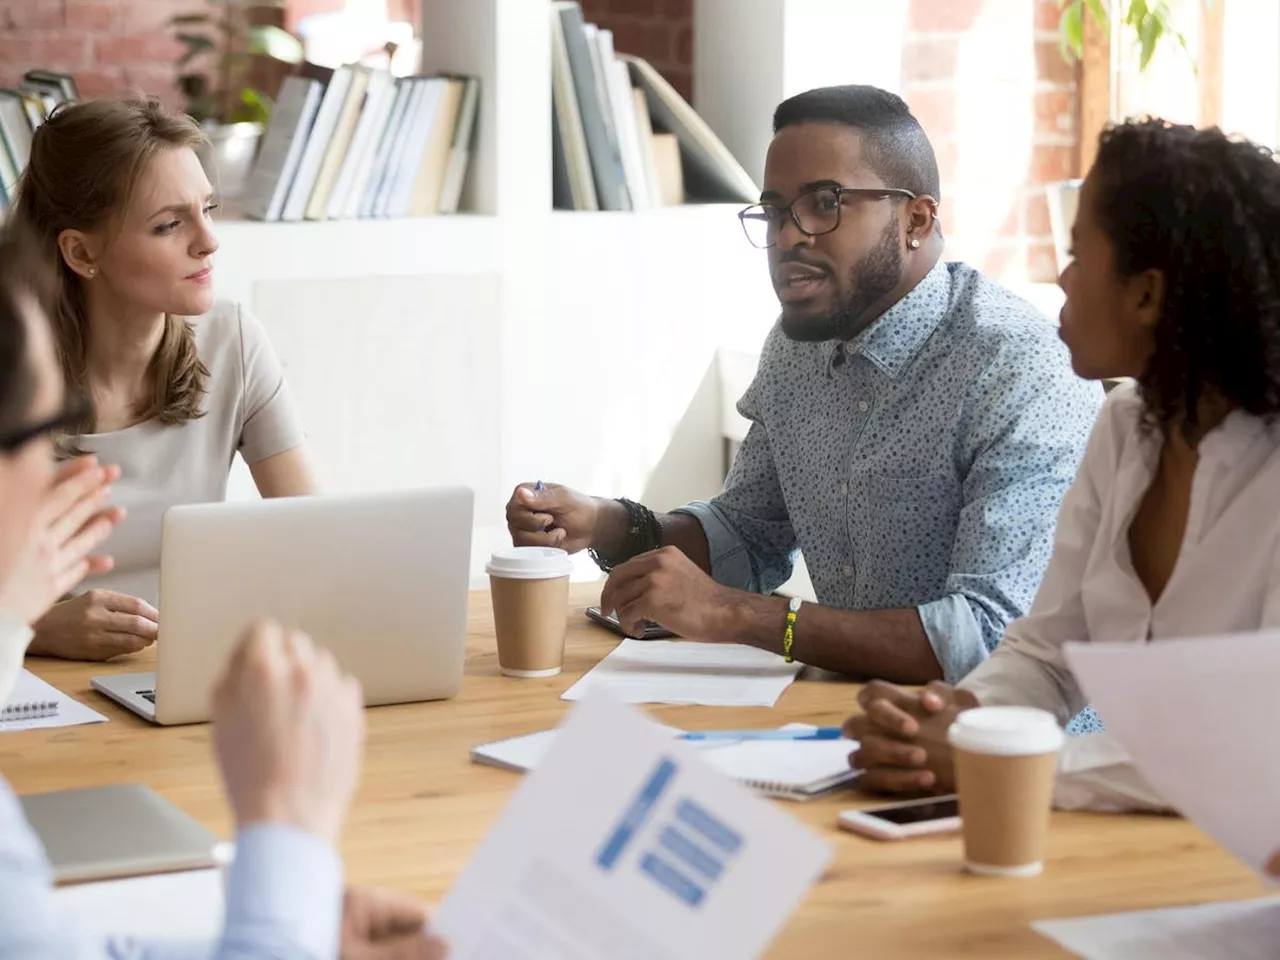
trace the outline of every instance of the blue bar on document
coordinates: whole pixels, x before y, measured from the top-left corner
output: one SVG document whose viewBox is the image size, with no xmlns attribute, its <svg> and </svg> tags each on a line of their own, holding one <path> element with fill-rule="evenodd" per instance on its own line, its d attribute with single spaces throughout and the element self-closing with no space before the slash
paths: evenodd
<svg viewBox="0 0 1280 960">
<path fill-rule="evenodd" d="M 676 818 L 703 835 L 708 840 L 727 854 L 735 854 L 742 845 L 742 836 L 715 817 L 694 801 L 686 798 L 681 800 L 676 807 Z"/>
<path fill-rule="evenodd" d="M 691 907 L 698 907 L 705 898 L 705 890 L 692 881 L 665 861 L 652 853 L 647 853 L 642 860 L 640 866 L 641 871 L 649 876 L 671 894 Z"/>
<path fill-rule="evenodd" d="M 723 863 L 708 853 L 675 827 L 668 824 L 660 834 L 659 842 L 662 847 L 707 879 L 713 881 L 719 877 L 723 870 Z"/>
<path fill-rule="evenodd" d="M 677 766 L 670 758 L 663 758 L 638 793 L 599 853 L 597 859 L 597 865 L 607 872 L 614 867 L 627 846 L 637 833 L 659 798 L 674 776 Z"/>
</svg>

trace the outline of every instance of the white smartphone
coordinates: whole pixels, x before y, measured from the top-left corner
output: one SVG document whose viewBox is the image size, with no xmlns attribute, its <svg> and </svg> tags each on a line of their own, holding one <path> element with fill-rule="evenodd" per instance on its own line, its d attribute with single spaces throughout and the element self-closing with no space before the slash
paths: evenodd
<svg viewBox="0 0 1280 960">
<path fill-rule="evenodd" d="M 954 794 L 891 804 L 858 810 L 846 810 L 839 813 L 838 822 L 841 828 L 879 840 L 898 840 L 927 835 L 954 832 L 961 826 L 958 799 Z"/>
</svg>

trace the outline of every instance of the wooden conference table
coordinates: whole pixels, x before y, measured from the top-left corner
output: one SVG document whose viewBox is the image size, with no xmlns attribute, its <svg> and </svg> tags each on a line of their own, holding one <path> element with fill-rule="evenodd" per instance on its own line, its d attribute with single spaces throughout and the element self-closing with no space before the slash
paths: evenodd
<svg viewBox="0 0 1280 960">
<path fill-rule="evenodd" d="M 770 960 L 817 960 L 821 958 L 1030 958 L 1067 956 L 1029 928 L 1033 920 L 1266 895 L 1269 889 L 1188 823 L 1172 818 L 1055 814 L 1045 875 L 1035 880 L 983 880 L 959 872 L 960 844 L 956 837 L 881 844 L 836 830 L 837 811 L 869 800 L 851 792 L 805 804 L 778 802 L 833 843 L 835 854 L 829 873 L 810 893 L 768 952 Z M 517 775 L 469 763 L 467 750 L 475 744 L 554 726 L 570 706 L 557 696 L 609 651 L 617 638 L 583 620 L 581 609 L 598 596 L 599 585 L 575 586 L 564 672 L 546 681 L 502 678 L 497 667 L 489 598 L 483 591 L 471 597 L 466 675 L 461 694 L 453 701 L 375 708 L 370 711 L 364 775 L 342 843 L 349 881 L 382 884 L 437 903 L 473 853 L 518 783 Z M 36 673 L 110 717 L 106 724 L 0 735 L 0 768 L 19 794 L 124 782 L 145 782 L 221 836 L 230 836 L 232 826 L 211 752 L 209 725 L 156 729 L 91 691 L 91 675 L 152 668 L 153 651 L 110 665 L 30 660 Z M 653 707 L 661 720 L 691 729 L 777 726 L 788 721 L 836 726 L 850 713 L 858 687 L 840 681 L 802 679 L 791 686 L 774 708 Z"/>
</svg>

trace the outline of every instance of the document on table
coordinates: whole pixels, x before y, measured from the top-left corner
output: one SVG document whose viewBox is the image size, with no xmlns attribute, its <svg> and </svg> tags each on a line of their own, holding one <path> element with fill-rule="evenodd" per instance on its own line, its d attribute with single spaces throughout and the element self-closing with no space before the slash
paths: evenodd
<svg viewBox="0 0 1280 960">
<path fill-rule="evenodd" d="M 803 666 L 766 651 L 743 645 L 678 641 L 626 639 L 561 696 L 566 700 L 580 700 L 601 689 L 616 699 L 630 703 L 690 704 L 718 706 L 773 706 Z"/>
<path fill-rule="evenodd" d="M 73 699 L 25 669 L 20 672 L 8 701 L 9 704 L 35 704 L 52 702 L 57 704 L 56 712 L 48 716 L 25 719 L 0 720 L 0 732 L 8 732 L 106 722 L 108 718 Z"/>
<path fill-rule="evenodd" d="M 223 924 L 224 896 L 221 873 L 218 869 L 203 869 L 60 887 L 54 893 L 56 909 L 87 940 L 100 940 L 107 937 L 170 938 L 186 940 L 217 938 Z"/>
<path fill-rule="evenodd" d="M 1280 674 L 1280 631 L 1201 639 L 1167 640 L 1143 644 L 1066 644 L 1065 654 L 1091 704 L 1154 790 L 1167 802 L 1260 875 L 1266 862 L 1280 847 L 1280 755 L 1271 739 L 1280 728 L 1280 697 L 1276 696 L 1276 679 Z"/>
<path fill-rule="evenodd" d="M 830 859 L 829 845 L 789 815 L 708 767 L 686 743 L 676 740 L 633 708 L 595 695 L 573 710 L 547 754 L 525 781 L 433 917 L 433 925 L 449 943 L 452 960 L 674 960 L 746 960 L 760 956 Z"/>
<path fill-rule="evenodd" d="M 1032 926 L 1035 930 L 1085 960 L 1274 960 L 1280 953 L 1280 897 L 1255 900 L 1038 922 Z"/>
</svg>

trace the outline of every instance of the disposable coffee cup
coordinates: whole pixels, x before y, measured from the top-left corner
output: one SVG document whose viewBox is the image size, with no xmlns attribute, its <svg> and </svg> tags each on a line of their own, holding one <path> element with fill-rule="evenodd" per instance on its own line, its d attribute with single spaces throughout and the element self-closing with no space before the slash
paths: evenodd
<svg viewBox="0 0 1280 960">
<path fill-rule="evenodd" d="M 965 865 L 970 872 L 984 876 L 1031 877 L 1041 874 L 1058 758 L 1065 736 L 1052 713 L 1025 707 L 988 707 L 962 711 L 949 729 L 948 739 L 952 748 L 962 824 Z"/>
<path fill-rule="evenodd" d="M 557 548 L 535 547 L 516 547 L 494 553 L 486 568 L 490 579 L 499 665 L 502 673 L 510 677 L 533 678 L 554 676 L 561 672 L 566 630 L 571 562 L 566 552 Z"/>
</svg>

